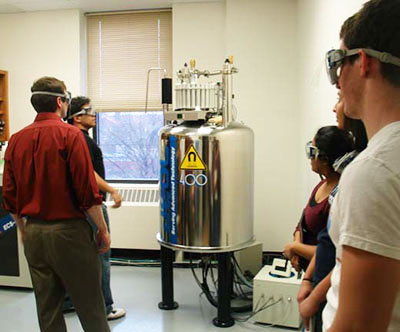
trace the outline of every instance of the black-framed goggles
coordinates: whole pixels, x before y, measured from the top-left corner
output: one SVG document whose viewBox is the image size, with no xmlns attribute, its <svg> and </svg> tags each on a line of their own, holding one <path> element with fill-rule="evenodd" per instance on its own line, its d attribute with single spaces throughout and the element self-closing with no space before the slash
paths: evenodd
<svg viewBox="0 0 400 332">
<path fill-rule="evenodd" d="M 317 158 L 319 154 L 319 150 L 318 147 L 313 146 L 312 141 L 310 141 L 306 143 L 305 149 L 307 158 L 311 160 Z"/>
<path fill-rule="evenodd" d="M 360 50 L 364 50 L 367 55 L 378 59 L 380 62 L 400 66 L 400 58 L 394 56 L 389 53 L 377 51 L 372 49 L 364 48 L 357 48 L 352 50 L 340 49 L 332 49 L 326 53 L 325 61 L 327 73 L 331 84 L 336 85 L 339 79 L 341 66 L 343 65 L 345 58 L 358 54 Z"/>
<path fill-rule="evenodd" d="M 83 115 L 97 116 L 96 115 L 96 111 L 94 107 L 90 105 L 90 106 L 85 107 L 80 110 L 80 111 L 69 116 L 68 119 L 70 119 L 76 116 Z"/>
<path fill-rule="evenodd" d="M 64 94 L 60 93 L 45 91 L 36 91 L 32 92 L 32 95 L 47 95 L 59 97 L 64 98 L 70 105 L 71 99 L 71 93 L 68 91 L 67 90 Z"/>
</svg>

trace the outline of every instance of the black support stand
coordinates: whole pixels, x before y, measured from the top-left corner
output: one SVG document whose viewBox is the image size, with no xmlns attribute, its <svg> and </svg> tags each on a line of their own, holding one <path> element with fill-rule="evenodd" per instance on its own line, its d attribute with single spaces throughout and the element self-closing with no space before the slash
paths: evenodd
<svg viewBox="0 0 400 332">
<path fill-rule="evenodd" d="M 174 310 L 178 308 L 178 303 L 174 301 L 173 282 L 173 263 L 175 256 L 174 251 L 168 248 L 161 245 L 161 250 L 160 254 L 161 262 L 161 269 L 162 291 L 162 301 L 158 305 L 159 308 L 163 310 Z"/>
<path fill-rule="evenodd" d="M 218 300 L 217 317 L 213 319 L 213 324 L 218 327 L 229 327 L 233 326 L 235 322 L 231 315 L 231 298 L 233 286 L 233 268 L 231 260 L 232 252 L 217 253 L 218 267 Z M 162 300 L 158 305 L 161 310 L 174 310 L 178 308 L 178 303 L 174 301 L 173 286 L 173 263 L 175 256 L 175 254 L 173 250 L 161 245 L 161 264 Z"/>
<path fill-rule="evenodd" d="M 231 260 L 231 252 L 226 252 L 217 254 L 218 266 L 218 313 L 217 317 L 213 319 L 213 324 L 218 327 L 230 327 L 234 325 L 234 320 L 231 316 L 231 300 L 233 280 L 233 272 Z"/>
</svg>

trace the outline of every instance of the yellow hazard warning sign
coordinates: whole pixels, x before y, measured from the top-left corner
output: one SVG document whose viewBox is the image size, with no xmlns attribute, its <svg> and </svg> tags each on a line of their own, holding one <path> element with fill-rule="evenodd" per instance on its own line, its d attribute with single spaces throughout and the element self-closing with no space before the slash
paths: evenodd
<svg viewBox="0 0 400 332">
<path fill-rule="evenodd" d="M 187 151 L 183 160 L 181 164 L 180 165 L 180 169 L 189 170 L 204 170 L 207 168 L 206 167 L 204 163 L 201 159 L 198 153 L 192 144 Z"/>
</svg>

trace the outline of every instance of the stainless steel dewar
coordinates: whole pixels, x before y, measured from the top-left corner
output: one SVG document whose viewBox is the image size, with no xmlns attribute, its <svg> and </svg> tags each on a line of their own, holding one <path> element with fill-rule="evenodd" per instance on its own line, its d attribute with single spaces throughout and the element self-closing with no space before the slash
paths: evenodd
<svg viewBox="0 0 400 332">
<path fill-rule="evenodd" d="M 161 222 L 158 240 L 162 245 L 175 249 L 198 252 L 212 252 L 235 251 L 251 245 L 254 241 L 253 221 L 254 217 L 254 134 L 250 128 L 233 120 L 231 111 L 232 103 L 232 73 L 238 72 L 232 65 L 232 60 L 227 60 L 220 72 L 198 71 L 191 62 L 191 69 L 185 68 L 181 71 L 184 75 L 176 86 L 182 98 L 182 86 L 189 84 L 202 89 L 206 86 L 210 86 L 210 93 L 222 101 L 212 103 L 213 108 L 207 110 L 201 103 L 201 98 L 196 100 L 190 110 L 182 110 L 182 105 L 179 106 L 179 112 L 168 111 L 168 124 L 160 130 L 160 200 Z M 222 84 L 203 85 L 195 81 L 205 73 L 212 75 L 223 75 Z M 201 93 L 194 91 L 192 94 L 194 98 Z M 222 90 L 217 91 L 216 86 Z"/>
</svg>

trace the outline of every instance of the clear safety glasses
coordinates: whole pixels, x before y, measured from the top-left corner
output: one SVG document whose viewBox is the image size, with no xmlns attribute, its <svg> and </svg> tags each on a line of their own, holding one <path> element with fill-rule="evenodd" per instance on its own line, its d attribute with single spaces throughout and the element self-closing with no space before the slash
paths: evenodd
<svg viewBox="0 0 400 332">
<path fill-rule="evenodd" d="M 367 55 L 378 59 L 380 62 L 400 66 L 400 58 L 393 56 L 389 53 L 385 52 L 380 52 L 372 49 L 362 48 L 359 48 L 350 50 L 340 49 L 332 49 L 326 53 L 325 61 L 327 73 L 331 84 L 335 86 L 338 82 L 340 74 L 340 70 L 344 62 L 344 58 L 358 54 L 360 50 L 364 50 Z"/>
<path fill-rule="evenodd" d="M 31 95 L 47 95 L 60 97 L 65 99 L 68 104 L 70 104 L 71 100 L 71 93 L 68 91 L 65 92 L 65 94 L 58 93 L 46 91 L 35 91 L 31 93 L 33 94 Z"/>
<path fill-rule="evenodd" d="M 319 149 L 317 147 L 313 146 L 312 141 L 308 141 L 310 142 L 307 142 L 305 147 L 306 153 L 307 158 L 311 160 L 317 158 L 319 154 Z"/>
<path fill-rule="evenodd" d="M 89 106 L 82 108 L 80 111 L 70 116 L 69 118 L 72 118 L 76 116 L 83 115 L 96 116 L 96 111 L 94 107 L 92 106 Z"/>
</svg>

